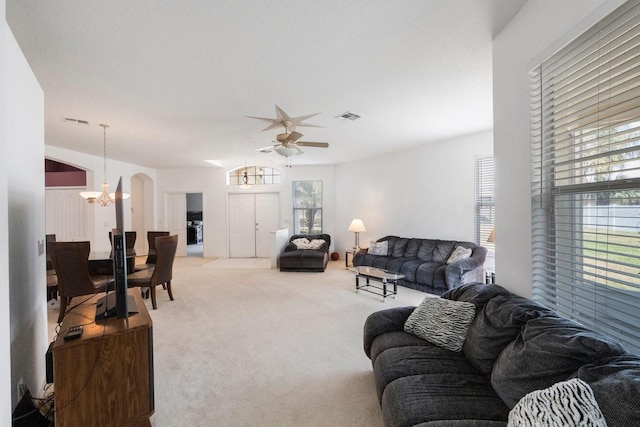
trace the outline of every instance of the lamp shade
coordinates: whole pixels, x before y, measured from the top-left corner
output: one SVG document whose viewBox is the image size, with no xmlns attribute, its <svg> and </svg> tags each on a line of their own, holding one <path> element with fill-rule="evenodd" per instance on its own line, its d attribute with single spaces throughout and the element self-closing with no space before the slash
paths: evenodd
<svg viewBox="0 0 640 427">
<path fill-rule="evenodd" d="M 348 229 L 348 231 L 359 233 L 357 232 L 365 232 L 366 230 L 364 225 L 361 219 L 353 219 Z"/>
<path fill-rule="evenodd" d="M 491 232 L 487 240 L 487 242 L 492 243 L 495 241 L 495 228 L 496 227 L 492 228 Z"/>
</svg>

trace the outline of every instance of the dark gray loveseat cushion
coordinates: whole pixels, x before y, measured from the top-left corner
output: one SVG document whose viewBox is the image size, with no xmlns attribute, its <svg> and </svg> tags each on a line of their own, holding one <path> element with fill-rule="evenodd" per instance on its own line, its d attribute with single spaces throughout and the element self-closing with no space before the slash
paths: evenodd
<svg viewBox="0 0 640 427">
<path fill-rule="evenodd" d="M 576 322 L 556 315 L 551 315 L 529 320 L 516 339 L 507 345 L 495 362 L 491 375 L 491 383 L 496 391 L 510 408 L 531 391 L 547 388 L 558 382 L 567 380 L 582 366 L 609 357 L 621 355 L 625 352 L 623 347 L 613 340 L 590 331 Z"/>
<path fill-rule="evenodd" d="M 485 376 L 478 374 L 474 375 L 450 373 L 440 374 L 416 375 L 399 378 L 387 386 L 384 392 L 381 405 L 385 426 L 390 427 L 431 426 L 434 422 L 444 426 L 505 426 L 508 415 L 508 408 L 496 394 Z"/>
<path fill-rule="evenodd" d="M 575 376 L 588 383 L 592 390 L 600 408 L 607 421 L 608 427 L 640 426 L 640 358 L 626 354 L 585 365 L 579 368 Z"/>
</svg>

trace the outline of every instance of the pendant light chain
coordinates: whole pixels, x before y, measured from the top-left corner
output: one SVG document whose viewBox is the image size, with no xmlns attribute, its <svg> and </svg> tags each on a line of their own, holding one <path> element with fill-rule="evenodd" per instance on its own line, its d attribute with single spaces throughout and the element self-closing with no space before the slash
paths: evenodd
<svg viewBox="0 0 640 427">
<path fill-rule="evenodd" d="M 106 176 L 106 170 L 107 170 L 106 166 L 107 162 L 106 145 L 106 128 L 110 126 L 107 124 L 100 124 L 101 127 L 103 127 L 103 157 L 104 161 L 103 170 L 103 183 L 107 183 Z"/>
</svg>

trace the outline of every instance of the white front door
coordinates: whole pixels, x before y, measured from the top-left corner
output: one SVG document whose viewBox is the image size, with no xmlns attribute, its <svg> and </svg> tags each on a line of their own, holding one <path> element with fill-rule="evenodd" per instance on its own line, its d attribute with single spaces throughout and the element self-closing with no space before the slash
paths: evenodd
<svg viewBox="0 0 640 427">
<path fill-rule="evenodd" d="M 279 195 L 276 193 L 260 193 L 255 195 L 256 227 L 256 256 L 260 258 L 267 258 L 271 256 L 271 232 L 279 229 Z"/>
<path fill-rule="evenodd" d="M 165 223 L 171 235 L 178 235 L 178 244 L 176 252 L 176 256 L 187 256 L 186 239 L 186 193 L 166 194 L 166 221 Z"/>
<path fill-rule="evenodd" d="M 229 257 L 237 258 L 270 257 L 270 232 L 278 229 L 279 221 L 279 195 L 275 193 L 268 193 L 248 194 L 229 194 L 229 225 L 230 229 L 229 236 L 230 240 Z"/>
<path fill-rule="evenodd" d="M 255 233 L 256 227 L 254 198 L 254 194 L 230 194 L 229 201 L 230 237 L 230 257 L 246 258 L 256 256 L 255 247 Z"/>
</svg>

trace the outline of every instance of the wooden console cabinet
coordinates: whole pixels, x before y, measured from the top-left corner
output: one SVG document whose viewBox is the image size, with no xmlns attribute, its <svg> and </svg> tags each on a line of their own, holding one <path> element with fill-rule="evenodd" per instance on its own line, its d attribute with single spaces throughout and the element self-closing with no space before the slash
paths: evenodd
<svg viewBox="0 0 640 427">
<path fill-rule="evenodd" d="M 57 338 L 53 348 L 55 411 L 55 423 L 57 427 L 88 426 L 112 427 L 127 425 L 150 425 L 149 418 L 154 411 L 152 320 L 138 290 L 133 289 L 128 291 L 136 302 L 138 313 L 130 315 L 128 330 L 124 319 L 111 318 L 95 322 L 96 302 L 100 296 L 95 296 L 66 314 L 61 327 L 61 335 Z M 64 331 L 74 325 L 83 325 L 83 333 L 79 339 L 67 341 L 63 339 Z M 78 297 L 73 299 L 69 307 L 82 303 L 88 297 Z"/>
</svg>

